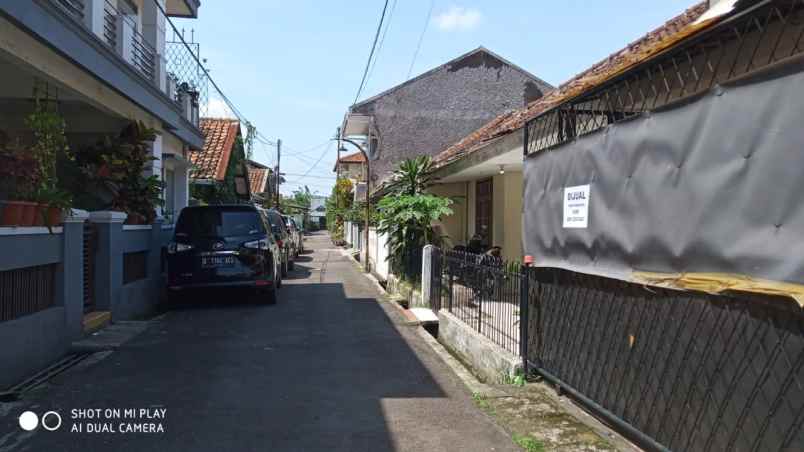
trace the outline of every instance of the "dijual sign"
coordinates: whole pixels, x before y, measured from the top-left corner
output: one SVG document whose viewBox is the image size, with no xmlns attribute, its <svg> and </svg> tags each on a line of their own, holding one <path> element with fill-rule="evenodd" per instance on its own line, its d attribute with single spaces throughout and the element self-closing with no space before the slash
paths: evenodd
<svg viewBox="0 0 804 452">
<path fill-rule="evenodd" d="M 590 194 L 590 184 L 578 186 L 568 187 L 564 187 L 563 224 L 564 228 L 588 228 L 588 213 Z"/>
</svg>

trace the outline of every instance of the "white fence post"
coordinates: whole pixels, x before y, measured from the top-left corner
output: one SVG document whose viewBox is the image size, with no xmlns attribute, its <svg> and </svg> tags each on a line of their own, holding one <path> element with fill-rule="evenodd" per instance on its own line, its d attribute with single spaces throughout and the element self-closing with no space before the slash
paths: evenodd
<svg viewBox="0 0 804 452">
<path fill-rule="evenodd" d="M 432 245 L 427 245 L 423 248 L 422 259 L 421 293 L 421 306 L 430 306 L 431 286 L 431 268 L 433 251 L 435 247 Z"/>
</svg>

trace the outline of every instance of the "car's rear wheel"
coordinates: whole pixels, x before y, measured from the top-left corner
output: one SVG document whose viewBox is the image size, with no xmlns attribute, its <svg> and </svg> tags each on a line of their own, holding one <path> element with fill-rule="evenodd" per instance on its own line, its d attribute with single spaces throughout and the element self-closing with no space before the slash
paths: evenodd
<svg viewBox="0 0 804 452">
<path fill-rule="evenodd" d="M 291 271 L 295 269 L 295 261 L 289 261 L 288 264 L 288 269 Z"/>
</svg>

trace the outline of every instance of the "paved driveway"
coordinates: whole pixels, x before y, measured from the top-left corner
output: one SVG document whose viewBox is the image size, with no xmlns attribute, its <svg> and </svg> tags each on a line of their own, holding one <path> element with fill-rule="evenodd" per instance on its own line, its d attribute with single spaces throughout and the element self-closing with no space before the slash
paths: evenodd
<svg viewBox="0 0 804 452">
<path fill-rule="evenodd" d="M 0 451 L 57 451 L 382 451 L 387 450 L 450 451 L 518 450 L 506 434 L 475 406 L 465 387 L 389 304 L 375 300 L 381 294 L 338 250 L 332 249 L 324 233 L 307 237 L 306 248 L 314 251 L 304 256 L 280 293 L 277 306 L 263 306 L 247 303 L 241 295 L 210 293 L 153 321 L 147 330 L 105 358 L 68 372 L 48 387 L 12 405 L 0 403 Z M 29 409 L 40 414 L 50 409 L 61 414 L 65 421 L 60 430 L 23 433 L 16 422 L 20 412 Z M 71 409 L 120 409 L 109 419 L 74 421 Z M 164 433 L 123 433 L 118 430 L 139 424 L 161 424 Z M 102 429 L 107 422 L 117 432 L 87 433 L 86 428 Z M 85 431 L 69 433 L 73 424 L 80 423 Z M 126 409 L 137 409 L 135 417 L 126 418 Z"/>
</svg>

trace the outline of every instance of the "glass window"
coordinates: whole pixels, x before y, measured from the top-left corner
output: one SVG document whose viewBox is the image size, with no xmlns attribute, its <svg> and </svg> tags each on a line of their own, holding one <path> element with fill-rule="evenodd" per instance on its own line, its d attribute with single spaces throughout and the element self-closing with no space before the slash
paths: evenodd
<svg viewBox="0 0 804 452">
<path fill-rule="evenodd" d="M 209 236 L 217 237 L 234 236 L 241 236 L 259 234 L 265 231 L 259 214 L 255 210 L 231 208 L 226 209 L 216 208 L 192 208 L 182 210 L 176 229 L 176 236 L 196 237 Z"/>
</svg>

